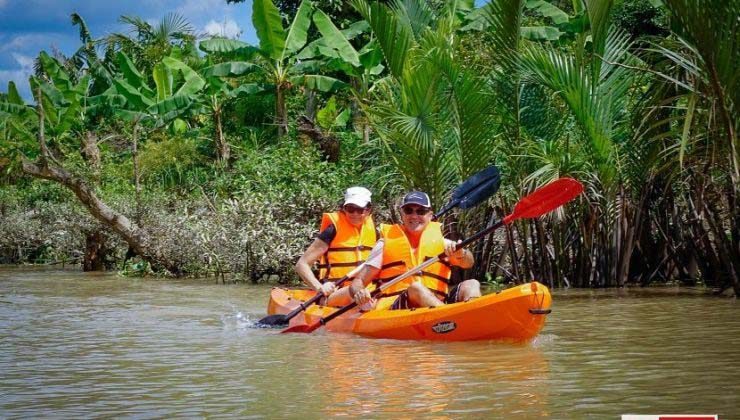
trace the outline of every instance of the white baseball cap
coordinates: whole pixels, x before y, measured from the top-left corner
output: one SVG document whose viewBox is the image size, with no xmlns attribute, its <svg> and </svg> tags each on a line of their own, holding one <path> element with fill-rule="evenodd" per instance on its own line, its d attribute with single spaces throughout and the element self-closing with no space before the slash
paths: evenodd
<svg viewBox="0 0 740 420">
<path fill-rule="evenodd" d="M 363 187 L 350 187 L 345 191 L 344 198 L 344 205 L 351 204 L 355 205 L 359 207 L 366 207 L 371 201 L 371 197 L 372 193 L 367 189 Z"/>
</svg>

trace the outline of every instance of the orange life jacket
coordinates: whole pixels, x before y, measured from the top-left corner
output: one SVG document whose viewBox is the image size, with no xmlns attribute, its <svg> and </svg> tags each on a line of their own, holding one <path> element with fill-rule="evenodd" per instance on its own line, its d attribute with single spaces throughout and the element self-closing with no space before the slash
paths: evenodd
<svg viewBox="0 0 740 420">
<path fill-rule="evenodd" d="M 354 268 L 364 262 L 377 240 L 375 227 L 372 216 L 368 215 L 365 219 L 362 226 L 358 228 L 351 224 L 346 215 L 342 211 L 330 213 L 323 213 L 320 230 L 322 231 L 332 224 L 335 228 L 336 235 L 330 244 L 328 250 L 322 257 L 319 266 L 319 278 L 322 283 L 341 279 Z"/>
<path fill-rule="evenodd" d="M 437 222 L 430 222 L 421 234 L 418 248 L 414 255 L 409 241 L 401 225 L 381 225 L 381 236 L 384 240 L 383 257 L 383 264 L 380 272 L 374 282 L 377 288 L 399 275 L 444 252 L 444 239 L 441 228 L 441 224 Z M 440 261 L 429 266 L 415 276 L 410 277 L 386 289 L 383 294 L 389 296 L 400 294 L 410 286 L 415 280 L 420 280 L 424 286 L 442 297 L 446 297 L 449 289 L 449 281 L 451 272 L 449 263 Z"/>
</svg>

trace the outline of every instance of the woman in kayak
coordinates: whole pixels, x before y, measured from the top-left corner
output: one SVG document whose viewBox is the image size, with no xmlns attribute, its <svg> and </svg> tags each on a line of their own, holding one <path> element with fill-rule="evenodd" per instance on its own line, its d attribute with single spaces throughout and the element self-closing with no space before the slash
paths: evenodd
<svg viewBox="0 0 740 420">
<path fill-rule="evenodd" d="M 473 253 L 464 249 L 456 249 L 457 243 L 443 237 L 440 223 L 432 221 L 433 214 L 428 194 L 414 190 L 404 197 L 401 206 L 402 225 L 381 225 L 381 238 L 372 253 L 378 256 L 369 260 L 351 284 L 349 294 L 358 305 L 366 304 L 372 300 L 369 292 L 365 287 L 372 281 L 378 287 L 429 259 L 443 252 L 447 255 L 447 261 L 442 261 L 432 264 L 417 275 L 400 282 L 384 291 L 384 296 L 399 295 L 390 309 L 404 309 L 416 307 L 434 307 L 449 303 L 465 301 L 481 295 L 479 281 L 472 279 L 463 281 L 450 290 L 449 283 L 452 265 L 465 269 L 470 268 L 474 262 Z"/>
<path fill-rule="evenodd" d="M 339 210 L 331 213 L 324 213 L 321 220 L 320 233 L 299 259 L 295 266 L 295 271 L 306 285 L 327 297 L 322 304 L 333 306 L 341 306 L 351 302 L 347 287 L 338 289 L 334 282 L 342 278 L 365 261 L 379 236 L 374 224 L 371 212 L 372 207 L 370 191 L 363 187 L 352 187 L 345 190 L 343 203 Z M 319 261 L 319 279 L 314 275 L 311 268 L 316 261 Z"/>
</svg>

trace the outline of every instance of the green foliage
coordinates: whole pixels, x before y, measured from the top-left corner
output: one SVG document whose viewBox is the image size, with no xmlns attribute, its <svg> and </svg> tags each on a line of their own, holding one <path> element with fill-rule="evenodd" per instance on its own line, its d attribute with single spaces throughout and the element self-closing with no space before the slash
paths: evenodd
<svg viewBox="0 0 740 420">
<path fill-rule="evenodd" d="M 636 0 L 616 3 L 612 15 L 613 23 L 627 32 L 633 40 L 639 37 L 650 36 L 664 36 L 668 34 L 668 19 L 666 11 L 664 8 L 653 6 L 649 0 Z"/>
<path fill-rule="evenodd" d="M 180 179 L 182 174 L 201 163 L 203 156 L 199 151 L 196 143 L 193 139 L 185 137 L 171 137 L 160 135 L 154 138 L 150 138 L 142 148 L 140 152 L 139 161 L 142 177 L 146 179 L 152 179 L 172 177 L 172 174 L 178 174 Z"/>
<path fill-rule="evenodd" d="M 0 224 L 0 251 L 21 243 L 20 260 L 39 261 L 73 257 L 82 242 L 78 232 L 98 227 L 68 192 L 55 185 L 20 178 L 22 160 L 38 158 L 39 107 L 43 106 L 46 144 L 55 162 L 89 181 L 106 203 L 128 215 L 135 211 L 165 253 L 192 273 L 228 271 L 255 281 L 271 273 L 286 274 L 311 237 L 321 212 L 334 209 L 347 185 L 366 185 L 384 205 L 406 188 L 425 189 L 439 205 L 452 186 L 494 160 L 503 170 L 506 184 L 495 204 L 505 207 L 530 189 L 564 175 L 575 176 L 588 185 L 582 204 L 557 212 L 558 224 L 548 219 L 512 227 L 508 248 L 533 252 L 501 259 L 504 265 L 526 264 L 517 276 L 538 275 L 548 268 L 553 282 L 562 278 L 605 285 L 629 272 L 676 274 L 684 260 L 707 260 L 724 269 L 700 268 L 710 284 L 739 285 L 726 274 L 737 272 L 738 219 L 740 166 L 737 137 L 738 0 L 586 1 L 494 0 L 476 10 L 473 1 L 258 1 L 254 2 L 252 19 L 259 38 L 259 48 L 241 41 L 216 38 L 201 40 L 197 54 L 193 27 L 172 13 L 156 25 L 128 15 L 121 18 L 133 31 L 95 40 L 80 15 L 70 17 L 82 44 L 72 57 L 39 53 L 36 75 L 30 80 L 35 106 L 26 105 L 13 82 L 0 97 L 0 211 L 9 223 Z M 342 158 L 336 163 L 324 163 L 312 145 L 301 145 L 291 132 L 291 118 L 315 112 L 317 125 L 340 141 Z M 135 210 L 130 142 L 134 127 L 139 135 L 139 165 L 144 184 L 144 212 Z M 135 259 L 123 270 L 143 274 L 151 268 Z M 674 262 L 654 261 L 642 249 L 655 249 Z M 477 216 L 462 216 L 456 226 L 488 222 Z M 498 283 L 497 267 L 482 267 L 489 282 Z M 81 155 L 82 141 L 91 133 L 97 142 Z M 94 166 L 95 145 L 100 149 L 101 167 Z M 44 238 L 45 226 L 54 226 L 53 238 Z M 307 97 L 324 107 L 307 106 Z M 119 258 L 126 247 L 116 243 Z"/>
</svg>

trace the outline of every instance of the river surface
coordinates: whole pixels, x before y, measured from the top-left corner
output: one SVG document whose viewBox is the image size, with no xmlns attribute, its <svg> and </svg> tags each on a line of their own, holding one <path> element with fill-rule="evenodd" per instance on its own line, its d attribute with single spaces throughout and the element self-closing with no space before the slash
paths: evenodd
<svg viewBox="0 0 740 420">
<path fill-rule="evenodd" d="M 325 333 L 280 335 L 274 330 L 252 328 L 254 321 L 264 316 L 269 286 L 217 285 L 213 281 L 141 279 L 59 270 L 0 267 L 0 418 L 36 418 L 125 417 L 136 418 L 191 417 L 316 418 L 335 417 L 406 418 L 618 418 L 622 414 L 690 413 L 719 414 L 722 419 L 740 418 L 740 306 L 735 299 L 705 297 L 691 291 L 670 289 L 591 291 L 555 291 L 552 312 L 543 331 L 532 343 L 512 344 L 493 342 L 443 343 L 365 339 L 348 335 Z"/>
</svg>

